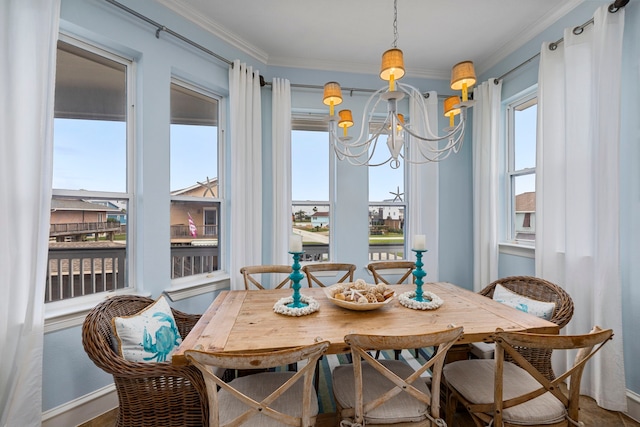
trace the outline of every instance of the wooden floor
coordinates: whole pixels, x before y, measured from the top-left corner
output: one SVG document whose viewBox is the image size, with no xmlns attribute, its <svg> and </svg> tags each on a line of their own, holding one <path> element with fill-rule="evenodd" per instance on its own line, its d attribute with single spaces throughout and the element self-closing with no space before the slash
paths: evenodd
<svg viewBox="0 0 640 427">
<path fill-rule="evenodd" d="M 640 427 L 640 423 L 633 420 L 621 413 L 608 411 L 598 407 L 593 399 L 583 396 L 581 399 L 581 410 L 580 421 L 584 422 L 584 427 Z M 115 418 L 116 410 L 113 410 L 95 419 L 81 425 L 78 427 L 111 427 L 115 425 Z M 339 421 L 335 413 L 330 414 L 319 414 L 316 427 L 330 427 L 339 426 Z M 475 427 L 470 417 L 461 409 L 456 415 L 454 426 L 448 427 Z"/>
</svg>

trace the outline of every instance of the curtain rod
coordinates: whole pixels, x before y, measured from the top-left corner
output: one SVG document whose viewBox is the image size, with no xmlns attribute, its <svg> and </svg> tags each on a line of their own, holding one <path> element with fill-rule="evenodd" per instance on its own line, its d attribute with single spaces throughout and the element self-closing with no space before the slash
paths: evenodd
<svg viewBox="0 0 640 427">
<path fill-rule="evenodd" d="M 159 39 L 160 32 L 164 31 L 165 32 L 196 48 L 201 50 L 206 53 L 227 64 L 232 66 L 233 64 L 231 61 L 219 55 L 205 47 L 189 39 L 159 23 L 141 14 L 114 0 L 105 0 L 109 3 L 156 27 L 155 37 Z"/>
<path fill-rule="evenodd" d="M 512 73 L 516 71 L 536 58 L 541 54 L 536 52 L 536 54 L 503 74 L 499 77 L 494 79 L 494 84 L 498 84 L 500 80 L 501 80 Z M 628 4 L 629 0 L 615 0 L 610 6 L 609 4 L 608 11 L 611 13 L 615 13 L 619 10 L 624 7 Z M 594 20 L 592 17 L 591 19 L 581 25 L 574 28 L 572 32 L 576 35 L 581 34 L 588 25 L 593 24 Z M 555 50 L 559 44 L 563 42 L 565 38 L 561 38 L 556 41 L 549 44 L 549 50 Z"/>
</svg>

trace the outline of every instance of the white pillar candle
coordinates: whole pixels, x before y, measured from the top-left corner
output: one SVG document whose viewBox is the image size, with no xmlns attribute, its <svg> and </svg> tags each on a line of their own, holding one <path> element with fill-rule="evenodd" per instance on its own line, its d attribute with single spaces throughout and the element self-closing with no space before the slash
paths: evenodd
<svg viewBox="0 0 640 427">
<path fill-rule="evenodd" d="M 290 252 L 302 252 L 302 236 L 294 234 L 290 237 L 289 253 Z"/>
<path fill-rule="evenodd" d="M 426 239 L 425 235 L 414 235 L 413 249 L 418 250 L 426 250 Z"/>
</svg>

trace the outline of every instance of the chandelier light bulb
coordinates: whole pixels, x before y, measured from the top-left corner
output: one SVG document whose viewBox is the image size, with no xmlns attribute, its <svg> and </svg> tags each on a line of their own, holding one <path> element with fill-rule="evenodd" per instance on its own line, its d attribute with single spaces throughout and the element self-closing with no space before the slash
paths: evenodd
<svg viewBox="0 0 640 427">
<path fill-rule="evenodd" d="M 324 85 L 323 103 L 330 107 L 330 116 L 334 116 L 334 106 L 339 105 L 343 100 L 339 83 L 335 82 L 329 82 Z"/>
<path fill-rule="evenodd" d="M 460 106 L 461 102 L 459 96 L 451 96 L 444 100 L 444 116 L 449 118 L 449 127 L 452 128 L 454 127 L 454 119 L 455 115 L 457 115 L 461 113 Z"/>
<path fill-rule="evenodd" d="M 338 114 L 339 115 L 339 119 L 338 126 L 343 128 L 343 133 L 344 137 L 347 137 L 347 129 L 352 126 L 354 124 L 351 110 L 346 109 L 348 110 L 340 110 Z"/>
<path fill-rule="evenodd" d="M 473 62 L 471 61 L 464 61 L 455 65 L 452 69 L 450 86 L 452 90 L 462 90 L 462 102 L 468 101 L 468 89 L 472 87 L 476 82 L 476 77 Z"/>
<path fill-rule="evenodd" d="M 395 91 L 395 81 L 401 79 L 405 73 L 403 54 L 402 50 L 395 48 L 384 51 L 382 56 L 380 76 L 381 80 L 389 81 L 389 91 Z"/>
</svg>

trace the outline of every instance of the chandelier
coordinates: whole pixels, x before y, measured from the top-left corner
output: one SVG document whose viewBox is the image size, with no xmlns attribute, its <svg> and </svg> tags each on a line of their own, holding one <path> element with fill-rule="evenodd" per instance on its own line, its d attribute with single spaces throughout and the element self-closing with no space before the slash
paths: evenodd
<svg viewBox="0 0 640 427">
<path fill-rule="evenodd" d="M 365 105 L 359 138 L 348 137 L 348 128 L 354 125 L 351 109 L 340 110 L 336 116 L 334 107 L 343 102 L 339 82 L 329 82 L 324 85 L 323 103 L 329 106 L 329 131 L 331 144 L 339 160 L 346 160 L 355 165 L 380 166 L 389 163 L 392 169 L 397 169 L 400 165 L 400 157 L 407 163 L 418 164 L 441 161 L 460 150 L 464 139 L 467 108 L 471 107 L 473 103 L 468 97 L 468 90 L 477 82 L 472 61 L 464 61 L 457 64 L 452 69 L 450 86 L 452 90 L 461 91 L 462 100 L 459 96 L 448 97 L 444 102 L 444 116 L 449 118 L 449 127 L 444 129 L 445 135 L 440 134 L 431 130 L 427 117 L 427 108 L 423 94 L 413 86 L 397 82 L 404 76 L 405 72 L 402 50 L 397 48 L 397 0 L 394 0 L 394 18 L 393 23 L 394 39 L 392 48 L 383 53 L 381 65 L 380 78 L 388 82 L 388 86 L 384 86 L 373 93 Z M 406 97 L 414 104 L 411 120 L 405 122 L 404 116 L 398 113 L 398 102 Z M 385 141 L 390 155 L 383 161 L 374 160 L 374 154 L 378 146 L 379 140 Z M 460 118 L 456 125 L 455 118 L 458 114 Z M 343 129 L 341 134 L 337 128 Z"/>
</svg>

